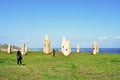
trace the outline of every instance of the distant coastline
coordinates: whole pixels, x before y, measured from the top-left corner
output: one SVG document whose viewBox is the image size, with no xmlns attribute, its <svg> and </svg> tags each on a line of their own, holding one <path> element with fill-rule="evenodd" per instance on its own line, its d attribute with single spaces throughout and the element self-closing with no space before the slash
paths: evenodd
<svg viewBox="0 0 120 80">
<path fill-rule="evenodd" d="M 99 52 L 102 53 L 107 53 L 120 54 L 120 48 L 99 48 Z M 9 44 L 0 44 L 0 51 L 7 51 L 8 45 Z M 80 48 L 80 52 L 92 52 L 93 49 L 91 48 Z M 43 48 L 29 48 L 29 51 L 43 51 Z M 12 51 L 16 51 L 21 49 L 20 48 L 15 46 L 16 45 L 11 45 L 12 49 Z M 72 48 L 72 52 L 76 52 L 77 49 L 76 48 Z M 54 48 L 55 50 L 60 51 L 61 51 L 61 48 Z"/>
<path fill-rule="evenodd" d="M 120 48 L 101 48 L 100 47 L 99 52 L 103 53 L 107 53 L 120 54 Z M 80 52 L 92 52 L 92 48 L 80 48 Z M 33 51 L 43 51 L 43 48 L 31 48 L 28 50 Z M 76 48 L 72 48 L 72 52 L 76 52 L 77 49 Z M 61 48 L 53 48 L 56 50 L 61 51 Z"/>
</svg>

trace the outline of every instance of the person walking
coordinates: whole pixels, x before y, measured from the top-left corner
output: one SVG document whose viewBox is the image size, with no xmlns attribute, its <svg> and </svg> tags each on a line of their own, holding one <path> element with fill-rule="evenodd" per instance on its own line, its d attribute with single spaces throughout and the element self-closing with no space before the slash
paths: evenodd
<svg viewBox="0 0 120 80">
<path fill-rule="evenodd" d="M 55 50 L 53 48 L 53 57 L 55 57 Z"/>
<path fill-rule="evenodd" d="M 17 65 L 22 66 L 22 55 L 20 51 L 18 49 L 17 54 Z"/>
</svg>

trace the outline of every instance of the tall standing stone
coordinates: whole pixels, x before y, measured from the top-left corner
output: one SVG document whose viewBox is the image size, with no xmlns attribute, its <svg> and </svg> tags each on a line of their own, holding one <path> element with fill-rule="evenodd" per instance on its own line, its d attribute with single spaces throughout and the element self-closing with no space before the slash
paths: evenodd
<svg viewBox="0 0 120 80">
<path fill-rule="evenodd" d="M 25 45 L 25 55 L 28 51 L 28 47 L 29 46 Z"/>
<path fill-rule="evenodd" d="M 11 46 L 12 45 L 8 44 L 8 48 L 7 53 L 11 53 Z"/>
<path fill-rule="evenodd" d="M 25 45 L 23 41 L 21 49 L 21 54 L 24 55 L 25 53 Z"/>
<path fill-rule="evenodd" d="M 61 52 L 62 52 L 64 56 L 68 56 L 71 52 L 71 43 L 68 39 L 67 41 L 63 36 L 62 43 Z"/>
<path fill-rule="evenodd" d="M 62 39 L 62 41 L 61 52 L 64 53 L 64 48 L 66 40 L 64 36 Z"/>
<path fill-rule="evenodd" d="M 78 44 L 77 47 L 77 52 L 80 52 L 80 44 Z"/>
<path fill-rule="evenodd" d="M 47 34 L 45 37 L 44 46 L 44 53 L 48 54 L 52 52 L 52 47 L 50 43 L 50 38 Z"/>
<path fill-rule="evenodd" d="M 97 49 L 96 52 L 99 53 L 99 47 L 97 43 L 97 47 L 96 45 Z"/>
<path fill-rule="evenodd" d="M 93 55 L 97 54 L 99 51 L 98 45 L 96 41 L 93 43 Z"/>
</svg>

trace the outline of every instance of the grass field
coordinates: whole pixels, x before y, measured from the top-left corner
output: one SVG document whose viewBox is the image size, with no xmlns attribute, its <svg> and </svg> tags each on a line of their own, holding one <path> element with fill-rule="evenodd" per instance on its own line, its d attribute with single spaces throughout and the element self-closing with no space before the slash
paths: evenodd
<svg viewBox="0 0 120 80">
<path fill-rule="evenodd" d="M 16 64 L 16 52 L 11 53 L 13 54 L 8 54 L 5 52 L 0 52 L 0 80 L 120 80 L 120 54 L 105 54 L 101 53 L 96 55 L 91 55 L 91 53 L 81 52 L 83 53 L 73 53 L 66 57 L 61 54 L 63 53 L 57 52 L 55 57 L 52 57 L 52 54 L 48 55 L 38 51 L 32 51 L 25 55 L 23 57 L 23 64 L 25 64 L 25 65 L 21 67 Z"/>
</svg>

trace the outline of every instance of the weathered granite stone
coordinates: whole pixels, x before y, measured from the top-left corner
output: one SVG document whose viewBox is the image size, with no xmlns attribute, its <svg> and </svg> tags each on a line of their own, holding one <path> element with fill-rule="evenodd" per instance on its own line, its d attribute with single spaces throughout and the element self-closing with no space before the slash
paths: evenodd
<svg viewBox="0 0 120 80">
<path fill-rule="evenodd" d="M 25 55 L 25 45 L 23 41 L 21 49 L 21 54 L 24 55 Z"/>
<path fill-rule="evenodd" d="M 77 47 L 77 52 L 80 52 L 80 44 L 78 44 Z"/>
<path fill-rule="evenodd" d="M 68 56 L 71 52 L 71 42 L 67 40 L 63 37 L 62 42 L 61 52 L 62 52 L 64 56 Z"/>
<path fill-rule="evenodd" d="M 99 51 L 98 45 L 96 41 L 93 43 L 93 55 L 97 54 Z"/>
<path fill-rule="evenodd" d="M 29 46 L 25 45 L 25 55 L 28 51 L 28 47 Z"/>
<path fill-rule="evenodd" d="M 44 51 L 43 52 L 47 54 L 51 53 L 52 51 L 52 47 L 50 43 L 50 38 L 47 34 L 45 37 L 44 46 Z"/>
<path fill-rule="evenodd" d="M 11 53 L 11 45 L 9 43 L 7 53 Z"/>
</svg>

